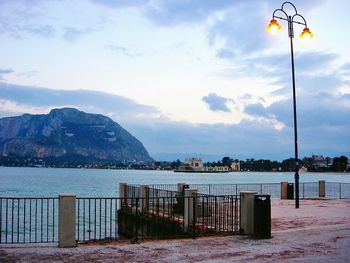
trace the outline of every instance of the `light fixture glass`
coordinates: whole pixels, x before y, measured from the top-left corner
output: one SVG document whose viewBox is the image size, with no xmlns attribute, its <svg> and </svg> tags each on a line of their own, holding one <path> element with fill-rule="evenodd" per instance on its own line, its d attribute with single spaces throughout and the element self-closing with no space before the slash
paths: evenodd
<svg viewBox="0 0 350 263">
<path fill-rule="evenodd" d="M 280 24 L 279 26 L 279 23 L 274 19 L 273 18 L 270 22 L 269 26 L 267 28 L 268 31 L 272 33 L 276 33 L 278 31 L 282 28 Z"/>
<path fill-rule="evenodd" d="M 312 38 L 313 38 L 314 34 L 310 32 L 312 31 L 309 30 L 309 28 L 305 27 L 303 31 L 300 35 L 301 38 L 304 39 L 308 40 Z"/>
</svg>

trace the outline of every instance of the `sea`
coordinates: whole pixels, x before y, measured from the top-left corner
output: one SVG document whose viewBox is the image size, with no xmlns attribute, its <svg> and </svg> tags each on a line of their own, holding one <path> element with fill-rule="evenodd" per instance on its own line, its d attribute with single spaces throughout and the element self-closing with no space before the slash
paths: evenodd
<svg viewBox="0 0 350 263">
<path fill-rule="evenodd" d="M 79 169 L 57 168 L 40 168 L 18 167 L 0 167 L 0 197 L 56 197 L 60 194 L 73 193 L 80 197 L 117 197 L 119 193 L 119 183 L 138 184 L 176 184 L 180 182 L 191 184 L 218 184 L 273 183 L 279 183 L 283 181 L 294 182 L 294 173 L 286 172 L 241 172 L 219 173 L 176 173 L 172 171 L 142 170 L 120 170 L 98 169 Z M 300 182 L 316 182 L 323 179 L 327 182 L 341 182 L 350 183 L 350 173 L 300 173 Z"/>
</svg>

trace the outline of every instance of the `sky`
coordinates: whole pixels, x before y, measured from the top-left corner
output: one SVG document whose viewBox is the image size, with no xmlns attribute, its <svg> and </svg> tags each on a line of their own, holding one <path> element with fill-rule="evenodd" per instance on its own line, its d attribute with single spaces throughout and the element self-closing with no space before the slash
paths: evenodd
<svg viewBox="0 0 350 263">
<path fill-rule="evenodd" d="M 52 108 L 74 107 L 87 112 L 104 114 L 116 121 L 140 140 L 156 160 L 172 160 L 196 155 L 206 160 L 217 160 L 227 155 L 233 158 L 259 158 L 280 160 L 294 156 L 293 115 L 290 46 L 286 21 L 280 21 L 282 28 L 277 34 L 271 35 L 266 29 L 274 10 L 280 8 L 283 2 L 274 0 L 215 0 L 74 0 L 0 0 L 0 117 L 16 116 L 25 113 L 39 114 L 48 113 Z M 294 47 L 297 103 L 299 156 L 318 154 L 327 156 L 350 155 L 350 37 L 348 33 L 350 2 L 346 0 L 294 0 L 298 13 L 305 17 L 308 26 L 315 36 L 311 41 L 304 41 L 299 36 L 303 29 L 302 25 L 294 24 Z M 294 10 L 287 4 L 284 11 L 293 15 Z"/>
</svg>

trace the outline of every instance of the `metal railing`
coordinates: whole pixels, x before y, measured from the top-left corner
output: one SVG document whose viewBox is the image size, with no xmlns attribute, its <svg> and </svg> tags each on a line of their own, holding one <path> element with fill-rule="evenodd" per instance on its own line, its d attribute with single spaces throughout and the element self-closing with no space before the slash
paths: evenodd
<svg viewBox="0 0 350 263">
<path fill-rule="evenodd" d="M 225 233 L 229 234 L 238 233 L 239 229 L 239 197 L 236 195 L 226 195 L 220 196 L 206 195 L 202 195 L 198 194 L 196 198 L 195 221 L 196 228 L 195 229 L 195 233 L 197 236 L 200 235 L 217 234 L 219 233 L 223 234 Z"/>
<path fill-rule="evenodd" d="M 325 191 L 326 189 L 326 197 L 329 197 L 343 199 L 350 199 L 350 183 L 344 183 L 330 182 L 326 182 Z"/>
<path fill-rule="evenodd" d="M 133 198 L 140 197 L 141 193 L 140 190 L 141 192 L 140 188 L 141 189 L 140 185 L 127 185 L 126 187 L 126 191 L 127 197 Z"/>
<path fill-rule="evenodd" d="M 120 198 L 107 198 L 88 197 L 84 198 L 76 198 L 76 240 L 80 242 L 102 240 L 114 240 L 119 239 L 118 232 L 118 218 L 117 220 L 119 202 Z"/>
<path fill-rule="evenodd" d="M 25 243 L 41 243 L 58 242 L 58 198 L 24 198 L 4 197 L 0 197 L 0 243 L 6 244 Z"/>
<path fill-rule="evenodd" d="M 225 185 L 191 184 L 190 188 L 197 188 L 200 192 L 193 196 L 184 196 L 183 192 L 172 191 L 171 189 L 177 190 L 177 185 L 153 185 L 148 188 L 146 197 L 141 197 L 141 187 L 137 185 L 127 185 L 125 198 L 110 198 L 94 197 L 76 198 L 76 241 L 81 242 L 104 240 L 137 239 L 154 239 L 229 233 L 237 233 L 239 226 L 239 192 L 248 190 L 257 192 L 261 194 L 268 194 L 276 198 L 280 198 L 280 183 L 272 184 L 231 184 Z M 58 232 L 59 198 L 55 197 L 43 198 L 34 197 L 30 198 L 0 197 L 0 244 L 39 243 L 58 242 Z M 325 198 L 350 198 L 350 183 L 325 182 Z M 319 194 L 319 183 L 300 183 L 300 198 L 317 198 Z"/>
<path fill-rule="evenodd" d="M 118 216 L 119 220 L 124 220 L 120 224 L 119 234 L 122 236 L 136 240 L 143 239 L 157 239 L 187 237 L 191 237 L 214 234 L 231 234 L 238 233 L 239 225 L 239 198 L 236 196 L 212 196 L 200 194 L 192 197 L 176 196 L 178 197 L 159 197 L 124 199 L 125 203 L 120 211 Z"/>
<path fill-rule="evenodd" d="M 281 198 L 281 183 L 263 183 L 259 184 L 253 183 L 247 184 L 189 184 L 190 189 L 197 189 L 199 193 L 211 195 L 239 195 L 241 191 L 255 191 L 259 194 L 269 194 L 273 198 Z M 325 188 L 326 192 L 326 198 L 350 198 L 350 183 L 344 183 L 326 182 Z M 299 188 L 300 198 L 315 198 L 319 197 L 319 182 L 304 182 L 299 184 Z M 163 189 L 167 190 L 172 189 L 176 189 L 173 191 L 177 191 L 177 184 L 164 185 L 166 184 L 154 184 L 149 186 L 155 189 Z"/>
</svg>

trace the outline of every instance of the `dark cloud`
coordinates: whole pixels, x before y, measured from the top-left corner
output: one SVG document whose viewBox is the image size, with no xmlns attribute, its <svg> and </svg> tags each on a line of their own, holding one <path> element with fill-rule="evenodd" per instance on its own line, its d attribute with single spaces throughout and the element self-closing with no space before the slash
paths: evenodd
<svg viewBox="0 0 350 263">
<path fill-rule="evenodd" d="M 268 116 L 267 109 L 260 103 L 255 103 L 251 104 L 248 104 L 245 108 L 245 112 L 250 115 L 257 117 L 266 117 Z"/>
<path fill-rule="evenodd" d="M 33 24 L 24 24 L 23 22 L 19 22 L 15 20 L 9 22 L 9 20 L 3 19 L 2 20 L 0 16 L 0 34 L 6 34 L 12 37 L 17 38 L 22 38 L 26 36 L 27 35 L 32 35 L 46 38 L 50 38 L 54 36 L 56 32 L 55 28 L 49 25 Z"/>
<path fill-rule="evenodd" d="M 350 63 L 347 63 L 343 65 L 340 69 L 343 73 L 349 74 L 350 72 Z"/>
<path fill-rule="evenodd" d="M 236 58 L 237 54 L 232 50 L 224 48 L 217 50 L 216 56 L 219 58 L 226 59 L 231 59 Z"/>
<path fill-rule="evenodd" d="M 218 0 L 214 1 L 208 0 L 187 0 L 183 1 L 171 0 L 169 1 L 158 1 L 146 6 L 144 13 L 148 19 L 159 25 L 164 26 L 174 26 L 179 24 L 188 23 L 196 23 L 202 21 L 215 12 L 222 10 L 229 7 L 233 5 L 233 1 L 227 0 Z"/>
<path fill-rule="evenodd" d="M 20 72 L 16 74 L 17 76 L 22 77 L 27 77 L 29 78 L 37 74 L 38 72 L 39 71 L 31 70 L 30 71 Z"/>
<path fill-rule="evenodd" d="M 75 41 L 84 35 L 93 31 L 91 28 L 83 29 L 83 30 L 71 27 L 65 27 L 64 30 L 62 37 L 64 40 L 71 41 Z"/>
<path fill-rule="evenodd" d="M 10 74 L 14 72 L 12 69 L 4 69 L 0 68 L 0 80 L 4 80 L 3 76 L 4 77 L 6 75 Z"/>
<path fill-rule="evenodd" d="M 88 112 L 98 113 L 110 116 L 143 142 L 151 154 L 164 153 L 175 155 L 193 153 L 208 155 L 228 154 L 233 157 L 239 157 L 243 156 L 257 158 L 285 159 L 293 155 L 293 128 L 290 121 L 292 117 L 291 111 L 292 103 L 288 100 L 274 104 L 263 109 L 262 105 L 256 105 L 250 108 L 250 113 L 254 112 L 256 116 L 260 115 L 266 117 L 259 120 L 243 120 L 237 124 L 193 124 L 186 122 L 177 122 L 163 117 L 159 117 L 160 113 L 156 108 L 145 105 L 139 104 L 125 97 L 101 92 L 84 90 L 57 90 L 0 83 L 0 116 L 12 116 L 16 108 L 11 112 L 3 107 L 4 101 L 10 101 L 19 106 L 30 105 L 37 108 L 72 106 Z M 349 152 L 350 146 L 349 133 L 350 125 L 346 118 L 350 116 L 348 111 L 339 105 L 349 103 L 349 94 L 344 94 L 335 98 L 324 93 L 316 94 L 314 101 L 302 99 L 298 100 L 299 134 L 300 155 L 304 156 L 313 153 L 319 153 L 327 155 L 339 155 L 339 153 Z M 268 119 L 272 116 L 286 124 L 286 128 L 278 130 L 273 125 Z M 334 99 L 339 102 L 337 106 L 331 103 Z M 333 122 L 329 123 L 330 118 L 334 118 Z M 16 111 L 17 114 L 24 113 Z"/>
<path fill-rule="evenodd" d="M 149 0 L 131 0 L 133 1 L 127 0 L 89 0 L 92 2 L 96 4 L 97 4 L 112 8 L 119 8 L 134 7 L 141 6 L 150 2 Z"/>
<path fill-rule="evenodd" d="M 172 156 L 183 156 L 190 153 L 202 154 L 205 155 L 214 154 L 223 156 L 224 153 L 237 158 L 269 158 L 279 160 L 292 157 L 294 153 L 293 136 L 293 128 L 289 127 L 279 130 L 275 129 L 270 122 L 251 120 L 244 120 L 238 124 L 200 124 L 196 125 L 184 122 L 160 122 L 155 125 L 146 125 L 143 123 L 134 123 L 130 125 L 125 123 L 125 127 L 144 143 L 151 154 L 166 153 Z M 316 129 L 311 127 L 299 127 L 299 143 L 300 157 L 317 153 L 331 156 L 345 153 L 349 153 L 350 145 L 348 132 L 350 127 L 348 126 L 335 127 L 327 126 L 318 126 Z"/>
<path fill-rule="evenodd" d="M 337 127 L 348 126 L 350 130 L 349 118 L 350 114 L 350 108 L 345 105 L 348 101 L 348 94 L 340 95 L 335 96 L 329 93 L 321 92 L 312 96 L 301 96 L 297 97 L 297 108 L 298 122 L 300 127 L 311 128 L 323 127 L 327 126 L 332 127 Z M 257 117 L 261 117 L 274 118 L 278 121 L 290 127 L 293 127 L 293 115 L 292 100 L 288 99 L 275 102 L 266 108 L 261 104 L 248 104 L 245 108 L 245 112 L 250 115 Z"/>
<path fill-rule="evenodd" d="M 112 51 L 123 55 L 131 58 L 138 57 L 142 56 L 144 54 L 140 52 L 134 52 L 129 49 L 126 47 L 114 45 L 108 45 L 107 48 L 108 49 Z"/>
<path fill-rule="evenodd" d="M 47 38 L 53 37 L 54 36 L 56 31 L 52 26 L 48 25 L 41 25 L 33 24 L 35 25 L 30 25 L 19 28 L 19 31 L 22 31 L 30 34 L 39 36 Z"/>
<path fill-rule="evenodd" d="M 234 102 L 232 99 L 219 96 L 215 93 L 211 93 L 206 96 L 202 97 L 202 101 L 204 101 L 209 107 L 212 111 L 216 111 L 231 112 L 230 108 L 226 105 L 229 103 L 233 103 Z"/>
<path fill-rule="evenodd" d="M 244 95 L 239 98 L 241 99 L 249 99 L 253 98 L 253 95 L 251 94 L 246 93 L 245 95 L 244 93 Z"/>
<path fill-rule="evenodd" d="M 155 107 L 139 104 L 128 98 L 108 93 L 88 90 L 59 90 L 26 86 L 14 85 L 10 84 L 0 83 L 0 99 L 12 101 L 20 105 L 27 105 L 38 107 L 58 107 L 69 106 L 76 107 L 82 110 L 95 111 L 98 113 L 107 114 L 111 116 L 115 115 L 120 119 L 126 118 L 124 119 L 136 118 L 141 113 L 148 117 L 155 114 L 159 114 L 159 111 Z"/>
</svg>

